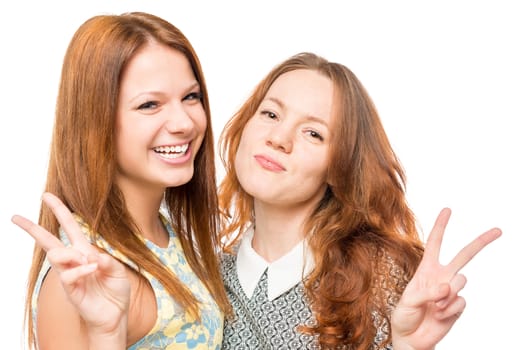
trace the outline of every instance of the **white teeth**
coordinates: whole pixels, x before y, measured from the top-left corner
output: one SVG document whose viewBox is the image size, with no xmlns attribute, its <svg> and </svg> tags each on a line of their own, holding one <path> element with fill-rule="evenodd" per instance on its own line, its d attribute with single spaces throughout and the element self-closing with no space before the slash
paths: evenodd
<svg viewBox="0 0 524 350">
<path fill-rule="evenodd" d="M 188 149 L 189 145 L 190 144 L 183 144 L 185 145 L 169 146 L 164 146 L 156 147 L 155 146 L 154 151 L 159 154 L 163 157 L 165 158 L 172 159 L 177 158 L 185 154 Z"/>
</svg>

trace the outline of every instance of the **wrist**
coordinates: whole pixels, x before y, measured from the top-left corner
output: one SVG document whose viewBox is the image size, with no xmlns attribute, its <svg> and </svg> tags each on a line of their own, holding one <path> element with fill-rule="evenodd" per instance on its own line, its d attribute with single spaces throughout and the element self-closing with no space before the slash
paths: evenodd
<svg viewBox="0 0 524 350">
<path fill-rule="evenodd" d="M 435 346 L 431 347 L 418 347 L 407 344 L 401 341 L 397 341 L 393 340 L 392 343 L 392 349 L 395 350 L 435 350 L 436 348 Z"/>
<path fill-rule="evenodd" d="M 98 350 L 102 349 L 107 350 L 123 350 L 127 349 L 127 317 L 123 317 L 120 321 L 116 326 L 109 330 L 108 329 L 94 328 L 89 328 L 87 334 L 88 334 L 89 348 L 91 350 Z"/>
</svg>

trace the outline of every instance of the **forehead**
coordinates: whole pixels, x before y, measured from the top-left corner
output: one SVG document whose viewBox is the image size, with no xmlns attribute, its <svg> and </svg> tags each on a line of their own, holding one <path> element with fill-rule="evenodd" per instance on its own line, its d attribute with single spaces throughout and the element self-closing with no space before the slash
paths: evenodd
<svg viewBox="0 0 524 350">
<path fill-rule="evenodd" d="M 300 69 L 284 73 L 275 80 L 269 89 L 266 95 L 266 99 L 275 99 L 281 101 L 285 108 L 304 115 L 317 117 L 322 119 L 329 124 L 331 119 L 334 95 L 334 84 L 329 78 L 314 70 Z"/>
<path fill-rule="evenodd" d="M 140 49 L 128 63 L 123 71 L 121 83 L 123 91 L 131 94 L 146 90 L 167 89 L 172 89 L 179 85 L 187 85 L 188 81 L 193 82 L 195 78 L 190 63 L 183 53 L 172 48 L 158 43 L 149 43 Z"/>
</svg>

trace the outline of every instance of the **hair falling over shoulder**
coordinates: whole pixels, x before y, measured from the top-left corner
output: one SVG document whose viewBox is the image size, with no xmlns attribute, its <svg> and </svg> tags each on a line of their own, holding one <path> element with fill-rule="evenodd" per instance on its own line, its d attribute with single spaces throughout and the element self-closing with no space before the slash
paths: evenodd
<svg viewBox="0 0 524 350">
<path fill-rule="evenodd" d="M 344 65 L 328 61 L 312 53 L 300 53 L 277 65 L 256 88 L 252 94 L 226 126 L 219 140 L 220 154 L 226 169 L 226 175 L 219 189 L 220 205 L 228 225 L 221 238 L 234 245 L 239 237 L 234 234 L 243 231 L 253 218 L 253 199 L 240 188 L 234 169 L 234 160 L 244 126 L 253 115 L 273 82 L 283 73 L 298 69 L 316 70 L 330 79 L 335 85 L 334 108 L 336 115 L 335 135 L 331 144 L 328 174 L 328 189 L 313 214 L 305 224 L 305 232 L 315 260 L 315 268 L 305 281 L 306 293 L 317 322 L 313 327 L 302 326 L 302 331 L 317 335 L 322 349 L 344 349 L 367 350 L 376 345 L 381 348 L 391 341 L 389 333 L 391 312 L 419 263 L 423 253 L 423 246 L 418 233 L 415 218 L 406 201 L 404 171 L 390 144 L 375 107 L 367 92 L 356 76 Z M 384 339 L 376 339 L 378 327 L 385 333 Z"/>
<path fill-rule="evenodd" d="M 170 23 L 151 14 L 135 12 L 118 15 L 106 15 L 94 16 L 83 23 L 74 34 L 65 54 L 56 106 L 56 111 L 45 190 L 56 194 L 70 210 L 81 217 L 94 233 L 99 234 L 114 248 L 122 253 L 161 282 L 173 297 L 195 317 L 199 317 L 198 302 L 182 283 L 149 250 L 138 236 L 138 229 L 126 208 L 125 200 L 114 182 L 116 165 L 114 132 L 121 73 L 135 53 L 149 42 L 154 41 L 182 52 L 190 63 L 201 90 L 208 124 L 202 145 L 195 159 L 195 173 L 192 180 L 183 186 L 166 190 L 165 199 L 174 227 L 181 241 L 187 260 L 200 279 L 204 282 L 222 310 L 228 310 L 229 306 L 218 267 L 218 202 L 216 190 L 213 140 L 207 91 L 206 85 L 199 60 L 191 44 L 181 31 Z M 32 305 L 31 300 L 38 274 L 45 258 L 45 252 L 36 246 L 29 277 L 26 305 L 29 344 L 35 345 L 31 312 Z M 40 208 L 39 224 L 55 235 L 59 236 L 59 224 L 52 212 L 45 205 Z"/>
</svg>

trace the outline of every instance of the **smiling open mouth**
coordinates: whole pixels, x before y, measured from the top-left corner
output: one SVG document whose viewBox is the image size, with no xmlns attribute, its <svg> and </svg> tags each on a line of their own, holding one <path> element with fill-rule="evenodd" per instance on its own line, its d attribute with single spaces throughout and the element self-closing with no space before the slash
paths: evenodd
<svg viewBox="0 0 524 350">
<path fill-rule="evenodd" d="M 164 146 L 156 147 L 153 149 L 156 153 L 165 158 L 172 159 L 180 157 L 186 154 L 187 150 L 188 150 L 189 144 L 187 143 L 188 144 L 173 146 Z"/>
</svg>

